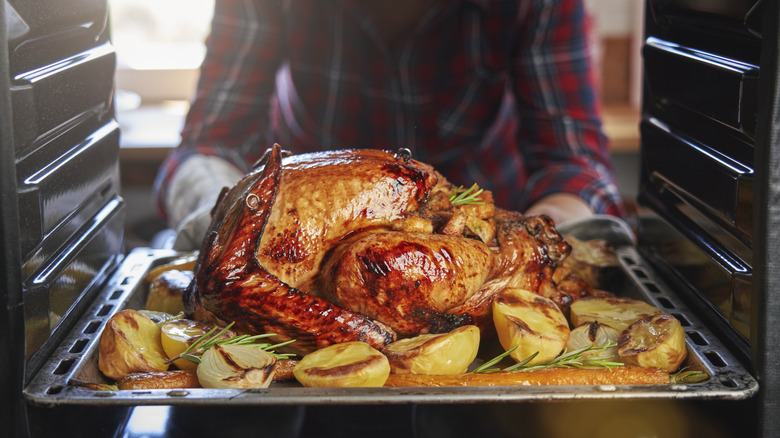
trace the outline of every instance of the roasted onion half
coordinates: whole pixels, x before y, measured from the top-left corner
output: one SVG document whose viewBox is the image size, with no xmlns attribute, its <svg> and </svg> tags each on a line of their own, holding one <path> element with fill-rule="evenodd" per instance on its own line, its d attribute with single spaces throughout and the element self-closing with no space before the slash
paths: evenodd
<svg viewBox="0 0 780 438">
<path fill-rule="evenodd" d="M 618 360 L 618 349 L 617 345 L 620 332 L 609 326 L 596 321 L 589 321 L 582 324 L 571 331 L 566 347 L 567 351 L 573 351 L 592 346 L 597 347 L 603 347 L 603 350 L 592 350 L 582 354 L 586 357 L 596 354 L 606 360 L 614 361 Z"/>
<path fill-rule="evenodd" d="M 267 388 L 272 382 L 275 370 L 276 358 L 262 349 L 250 345 L 225 344 L 213 346 L 204 352 L 196 371 L 201 386 L 205 388 L 237 388 L 241 389 L 254 388 Z"/>
</svg>

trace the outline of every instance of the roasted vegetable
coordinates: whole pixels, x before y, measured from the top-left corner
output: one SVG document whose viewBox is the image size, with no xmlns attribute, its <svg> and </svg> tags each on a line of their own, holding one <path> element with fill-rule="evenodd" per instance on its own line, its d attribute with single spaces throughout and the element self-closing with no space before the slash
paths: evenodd
<svg viewBox="0 0 780 438">
<path fill-rule="evenodd" d="M 606 347 L 603 351 L 599 351 L 597 354 L 607 360 L 613 361 L 618 359 L 618 350 L 617 345 L 620 332 L 605 324 L 595 321 L 590 321 L 582 324 L 571 331 L 566 347 L 567 351 L 577 350 L 587 346 Z M 586 357 L 596 353 L 593 351 L 584 353 Z"/>
<path fill-rule="evenodd" d="M 176 315 L 165 312 L 160 311 L 143 309 L 139 309 L 138 312 L 144 316 L 148 318 L 154 322 L 159 325 L 167 321 L 175 319 L 182 316 L 184 314 L 178 314 Z"/>
<path fill-rule="evenodd" d="M 570 314 L 572 325 L 576 327 L 586 322 L 597 321 L 608 325 L 618 331 L 621 332 L 634 322 L 642 318 L 661 312 L 659 309 L 645 302 L 628 298 L 608 297 L 595 296 L 597 297 L 586 297 L 578 299 L 571 305 Z"/>
<path fill-rule="evenodd" d="M 607 288 L 620 271 L 618 259 L 614 248 L 607 241 L 598 239 L 583 241 L 571 236 L 565 236 L 565 240 L 571 245 L 572 249 L 570 255 L 563 261 L 562 265 L 568 268 L 575 274 L 581 277 L 593 288 Z"/>
<path fill-rule="evenodd" d="M 161 342 L 166 355 L 170 358 L 174 358 L 182 353 L 198 339 L 216 327 L 214 323 L 203 322 L 186 319 L 175 319 L 164 323 L 161 327 Z M 184 358 L 179 358 L 173 362 L 180 370 L 195 370 L 197 366 L 196 363 Z M 231 331 L 227 331 L 220 338 L 227 339 L 236 335 Z"/>
<path fill-rule="evenodd" d="M 162 371 L 128 374 L 118 381 L 117 384 L 119 390 L 167 389 L 184 388 L 197 388 L 201 387 L 195 371 L 189 370 L 173 370 L 169 371 Z"/>
<path fill-rule="evenodd" d="M 264 350 L 250 345 L 228 344 L 215 345 L 204 352 L 196 371 L 200 384 L 205 388 L 267 388 L 272 381 L 275 370 L 276 358 Z"/>
<path fill-rule="evenodd" d="M 273 378 L 274 381 L 278 381 L 291 380 L 295 378 L 293 371 L 295 367 L 300 361 L 293 359 L 278 359 L 276 364 L 275 371 Z"/>
<path fill-rule="evenodd" d="M 687 350 L 684 331 L 679 321 L 671 315 L 663 313 L 659 313 L 639 320 L 630 325 L 620 336 L 618 343 L 618 350 L 620 358 L 624 363 L 638 366 L 659 368 L 669 372 L 675 371 L 683 362 L 687 355 Z"/>
<path fill-rule="evenodd" d="M 506 289 L 497 295 L 493 301 L 493 319 L 500 343 L 505 350 L 514 349 L 509 355 L 518 362 L 536 354 L 528 364 L 546 362 L 558 356 L 565 347 L 569 337 L 569 324 L 560 309 L 552 300 L 523 289 Z"/>
<path fill-rule="evenodd" d="M 382 351 L 388 359 L 393 373 L 438 374 L 457 374 L 465 372 L 476 356 L 479 348 L 480 331 L 478 327 L 471 325 L 460 327 L 448 333 L 442 334 L 426 334 L 400 340 L 386 346 Z"/>
<path fill-rule="evenodd" d="M 168 368 L 166 355 L 161 344 L 161 331 L 159 326 L 153 321 L 136 310 L 126 309 L 115 314 L 108 320 L 100 338 L 98 362 L 100 371 L 106 376 L 112 379 L 118 380 L 127 375 L 132 373 L 158 371 L 163 371 Z"/>
<path fill-rule="evenodd" d="M 503 371 L 485 374 L 481 373 L 472 373 L 457 375 L 435 375 L 391 374 L 384 386 L 495 386 L 518 385 L 612 385 L 635 384 L 670 384 L 670 375 L 666 372 L 656 368 L 628 367 L 587 369 L 575 368 L 557 368 L 534 371 Z"/>
<path fill-rule="evenodd" d="M 193 278 L 193 271 L 165 270 L 152 280 L 149 287 L 145 308 L 151 310 L 161 311 L 173 314 L 184 312 L 183 294 Z"/>
<path fill-rule="evenodd" d="M 390 365 L 388 360 L 383 354 L 366 343 L 356 341 L 332 345 L 308 354 L 302 358 L 293 371 L 296 378 L 303 386 L 312 387 L 377 387 L 382 386 L 390 373 Z"/>
<path fill-rule="evenodd" d="M 162 273 L 169 270 L 192 271 L 194 267 L 198 254 L 196 253 L 192 253 L 190 254 L 186 254 L 162 265 L 157 266 L 149 270 L 146 274 L 144 278 L 149 284 Z"/>
</svg>

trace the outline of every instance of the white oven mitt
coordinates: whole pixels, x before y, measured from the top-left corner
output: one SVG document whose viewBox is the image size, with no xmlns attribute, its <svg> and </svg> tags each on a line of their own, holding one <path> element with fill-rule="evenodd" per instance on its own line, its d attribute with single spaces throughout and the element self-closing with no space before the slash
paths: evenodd
<svg viewBox="0 0 780 438">
<path fill-rule="evenodd" d="M 221 158 L 213 156 L 194 155 L 180 164 L 170 183 L 166 201 L 166 206 L 169 217 L 169 226 L 178 232 L 172 248 L 181 251 L 189 251 L 200 249 L 204 237 L 211 222 L 211 212 L 223 188 L 233 186 L 245 175 L 229 162 Z"/>
</svg>

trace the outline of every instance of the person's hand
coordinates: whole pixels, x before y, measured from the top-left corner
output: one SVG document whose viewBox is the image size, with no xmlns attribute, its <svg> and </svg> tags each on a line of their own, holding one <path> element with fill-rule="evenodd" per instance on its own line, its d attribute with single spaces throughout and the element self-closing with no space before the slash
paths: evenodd
<svg viewBox="0 0 780 438">
<path fill-rule="evenodd" d="M 189 158 L 181 164 L 172 178 L 168 191 L 166 202 L 166 206 L 169 217 L 169 224 L 177 233 L 173 246 L 174 250 L 187 251 L 199 249 L 206 233 L 211 223 L 211 212 L 218 199 L 219 195 L 224 187 L 233 187 L 244 175 L 233 165 L 218 157 L 197 155 Z"/>
<path fill-rule="evenodd" d="M 578 196 L 567 193 L 558 193 L 544 197 L 526 210 L 525 215 L 530 216 L 540 215 L 544 214 L 550 217 L 556 225 L 560 225 L 568 221 L 589 217 L 595 215 L 588 204 Z"/>
<path fill-rule="evenodd" d="M 212 217 L 211 214 L 214 204 L 206 202 L 188 215 L 182 221 L 176 228 L 176 237 L 173 243 L 174 250 L 187 252 L 200 249 L 204 238 L 210 226 Z M 215 198 L 214 203 L 217 203 Z"/>
</svg>

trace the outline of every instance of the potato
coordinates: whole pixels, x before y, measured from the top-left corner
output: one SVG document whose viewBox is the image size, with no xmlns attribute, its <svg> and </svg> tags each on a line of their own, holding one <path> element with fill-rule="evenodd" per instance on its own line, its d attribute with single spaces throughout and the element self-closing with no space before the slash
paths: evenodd
<svg viewBox="0 0 780 438">
<path fill-rule="evenodd" d="M 572 236 L 565 236 L 565 240 L 571 245 L 572 249 L 570 255 L 562 261 L 562 266 L 570 268 L 572 272 L 584 279 L 592 288 L 603 288 L 607 287 L 620 271 L 620 265 L 614 247 L 604 240 L 595 239 L 595 240 L 582 241 Z"/>
<path fill-rule="evenodd" d="M 278 359 L 276 364 L 275 371 L 273 378 L 274 381 L 280 381 L 291 380 L 295 378 L 293 371 L 295 367 L 300 362 L 295 359 Z"/>
<path fill-rule="evenodd" d="M 618 342 L 618 351 L 620 359 L 626 364 L 644 367 L 653 367 L 662 369 L 670 373 L 678 369 L 687 356 L 687 350 L 684 331 L 679 321 L 671 315 L 664 313 L 658 313 L 639 320 L 630 325 L 620 336 Z"/>
<path fill-rule="evenodd" d="M 183 294 L 193 279 L 193 271 L 165 270 L 152 280 L 149 289 L 145 306 L 146 310 L 152 310 L 165 312 L 173 314 L 184 312 Z"/>
<path fill-rule="evenodd" d="M 146 274 L 144 278 L 146 281 L 150 283 L 162 273 L 169 270 L 192 271 L 197 260 L 198 254 L 199 253 L 195 252 L 194 253 L 186 254 L 173 260 L 170 262 L 150 269 Z"/>
<path fill-rule="evenodd" d="M 154 322 L 159 325 L 167 321 L 177 318 L 181 316 L 171 314 L 166 312 L 152 310 L 142 309 L 138 309 L 139 313 L 148 318 Z"/>
<path fill-rule="evenodd" d="M 381 387 L 387 379 L 390 373 L 390 365 L 388 360 L 382 353 L 365 343 L 356 341 L 330 345 L 305 355 L 296 366 L 293 371 L 294 376 L 303 386 L 310 387 Z"/>
<path fill-rule="evenodd" d="M 161 343 L 166 355 L 170 358 L 176 357 L 185 350 L 198 339 L 217 326 L 213 323 L 196 321 L 188 319 L 178 319 L 165 322 L 161 327 Z M 178 359 L 173 362 L 180 370 L 195 370 L 198 365 L 186 359 Z M 228 339 L 236 334 L 228 329 L 222 336 L 223 339 Z"/>
<path fill-rule="evenodd" d="M 108 321 L 100 337 L 98 363 L 100 371 L 108 377 L 117 380 L 131 373 L 159 371 L 167 370 L 168 366 L 165 362 L 168 358 L 165 353 L 161 344 L 161 330 L 155 322 L 135 310 L 127 309 L 114 314 Z"/>
<path fill-rule="evenodd" d="M 496 232 L 496 225 L 494 219 L 483 220 L 473 215 L 467 215 L 465 225 L 467 230 L 472 234 L 476 236 L 485 243 L 490 243 L 495 238 Z"/>
<path fill-rule="evenodd" d="M 517 346 L 509 355 L 519 362 L 526 359 L 535 353 L 539 353 L 527 364 L 535 364 L 549 361 L 558 356 L 565 347 L 570 333 L 568 322 L 558 306 L 550 299 L 522 289 L 507 289 L 496 295 L 493 301 L 493 319 L 500 343 L 506 351 Z"/>
<path fill-rule="evenodd" d="M 578 326 L 586 322 L 592 321 L 596 321 L 606 324 L 620 332 L 626 329 L 630 324 L 642 318 L 661 312 L 658 308 L 642 301 L 626 298 L 593 296 L 595 297 L 584 297 L 577 300 L 572 303 L 570 309 L 570 317 L 573 326 Z"/>
<path fill-rule="evenodd" d="M 188 370 L 172 370 L 170 371 L 160 371 L 128 374 L 117 382 L 118 390 L 135 390 L 158 389 L 195 388 L 201 387 L 195 372 Z"/>
<path fill-rule="evenodd" d="M 476 356 L 479 348 L 480 332 L 478 326 L 468 325 L 443 334 L 424 334 L 412 338 L 402 339 L 387 345 L 382 351 L 388 359 L 392 373 L 437 374 L 459 374 L 465 372 Z"/>
</svg>

